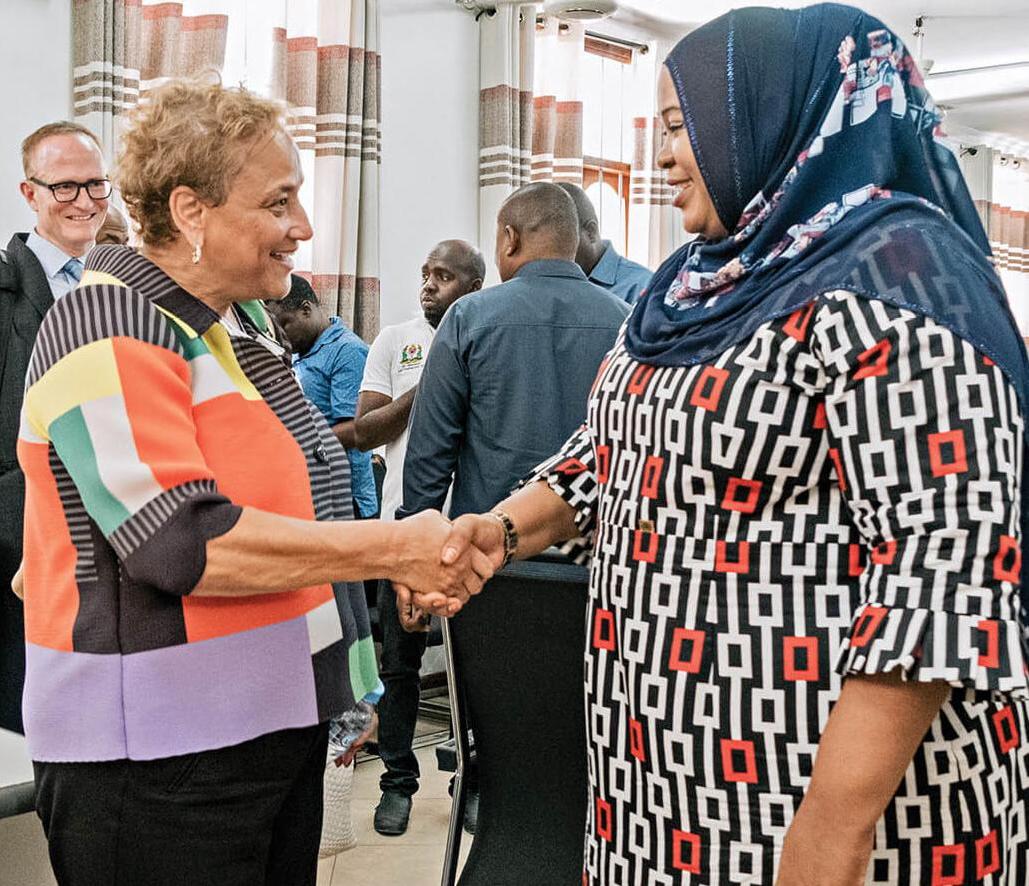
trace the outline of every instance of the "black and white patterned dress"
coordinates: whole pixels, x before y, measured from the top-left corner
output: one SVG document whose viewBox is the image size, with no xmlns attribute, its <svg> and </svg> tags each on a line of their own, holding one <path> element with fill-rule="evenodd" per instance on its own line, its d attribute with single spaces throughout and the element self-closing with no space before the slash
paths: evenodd
<svg viewBox="0 0 1029 886">
<path fill-rule="evenodd" d="M 537 475 L 573 506 L 583 537 L 570 545 L 584 558 L 592 553 L 586 671 L 591 791 L 584 885 L 773 883 L 783 838 L 806 788 L 822 731 L 845 674 L 900 671 L 914 681 L 947 680 L 955 689 L 934 722 L 878 827 L 868 883 L 894 884 L 1029 883 L 1029 701 L 1025 629 L 1017 617 L 1021 536 L 1018 511 L 1023 425 L 1014 390 L 994 364 L 930 318 L 838 291 L 768 325 L 706 366 L 657 368 L 636 362 L 619 343 L 600 369 L 586 424 Z M 877 753 L 871 746 L 853 758 L 857 768 Z"/>
</svg>

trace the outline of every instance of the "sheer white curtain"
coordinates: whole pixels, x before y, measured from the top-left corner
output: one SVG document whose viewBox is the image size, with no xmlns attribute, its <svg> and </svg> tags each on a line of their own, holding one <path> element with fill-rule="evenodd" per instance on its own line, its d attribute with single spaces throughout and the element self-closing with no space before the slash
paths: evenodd
<svg viewBox="0 0 1029 886">
<path fill-rule="evenodd" d="M 536 28 L 533 91 L 532 180 L 567 181 L 581 186 L 583 182 L 583 104 L 580 94 L 584 53 L 584 27 L 580 24 L 559 23 L 554 17 L 548 17 Z"/>
<path fill-rule="evenodd" d="M 962 170 L 993 250 L 995 265 L 1007 292 L 1013 313 L 1023 336 L 1029 340 L 1029 158 L 1000 150 L 980 143 L 971 150 L 957 146 Z"/>
<path fill-rule="evenodd" d="M 322 303 L 369 341 L 379 330 L 379 278 L 380 71 L 377 0 L 186 0 L 180 3 L 139 2 L 135 0 L 77 0 L 74 6 L 75 116 L 97 133 L 110 157 L 115 155 L 124 113 L 152 88 L 170 78 L 216 69 L 226 85 L 241 84 L 261 94 L 284 100 L 289 107 L 288 125 L 299 147 L 306 180 L 300 196 L 311 217 L 315 238 L 301 247 L 297 266 L 310 277 Z"/>
<path fill-rule="evenodd" d="M 682 227 L 682 216 L 672 205 L 673 194 L 664 171 L 656 163 L 663 136 L 663 126 L 658 114 L 656 91 L 659 67 L 668 49 L 652 41 L 648 45 L 648 53 L 635 53 L 630 94 L 633 137 L 633 151 L 631 169 L 631 192 L 629 213 L 628 256 L 653 270 L 688 238 Z"/>
<path fill-rule="evenodd" d="M 484 16 L 480 19 L 479 194 L 479 247 L 486 258 L 488 283 L 496 283 L 496 273 L 492 259 L 495 246 L 497 212 L 505 199 L 516 189 L 530 180 L 530 158 L 532 131 L 532 99 L 535 15 L 534 6 L 500 6 L 493 17 Z"/>
<path fill-rule="evenodd" d="M 992 190 L 988 231 L 998 270 L 1005 287 L 1023 337 L 1029 337 L 1029 158 L 993 151 Z"/>
</svg>

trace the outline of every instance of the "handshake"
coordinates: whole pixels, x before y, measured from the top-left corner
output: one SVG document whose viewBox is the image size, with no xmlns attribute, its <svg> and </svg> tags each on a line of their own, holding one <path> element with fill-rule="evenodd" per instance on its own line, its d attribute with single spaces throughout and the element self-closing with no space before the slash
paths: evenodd
<svg viewBox="0 0 1029 886">
<path fill-rule="evenodd" d="M 390 574 L 396 594 L 401 624 L 408 630 L 425 630 L 430 613 L 445 617 L 457 614 L 471 596 L 479 593 L 483 585 L 503 563 L 505 551 L 505 535 L 503 523 L 495 514 L 465 514 L 451 523 L 439 511 L 429 510 L 395 523 L 397 560 Z"/>
</svg>

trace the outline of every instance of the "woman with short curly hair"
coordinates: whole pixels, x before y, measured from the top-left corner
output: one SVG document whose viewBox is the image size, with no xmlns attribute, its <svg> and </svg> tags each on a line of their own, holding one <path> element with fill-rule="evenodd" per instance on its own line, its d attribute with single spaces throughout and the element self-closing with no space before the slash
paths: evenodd
<svg viewBox="0 0 1029 886">
<path fill-rule="evenodd" d="M 28 375 L 19 451 L 27 482 L 24 581 L 27 652 L 25 725 L 53 867 L 61 884 L 314 884 L 328 720 L 381 692 L 360 580 L 383 576 L 418 586 L 474 593 L 492 570 L 482 554 L 441 565 L 447 522 L 436 512 L 398 523 L 353 520 L 346 453 L 293 378 L 288 353 L 272 338 L 260 300 L 286 295 L 296 248 L 313 233 L 297 194 L 302 180 L 298 154 L 284 126 L 281 106 L 244 91 L 195 81 L 164 85 L 137 111 L 124 137 L 118 172 L 123 198 L 142 238 L 142 248 L 99 247 L 90 254 L 80 286 L 56 303 L 43 322 Z"/>
</svg>

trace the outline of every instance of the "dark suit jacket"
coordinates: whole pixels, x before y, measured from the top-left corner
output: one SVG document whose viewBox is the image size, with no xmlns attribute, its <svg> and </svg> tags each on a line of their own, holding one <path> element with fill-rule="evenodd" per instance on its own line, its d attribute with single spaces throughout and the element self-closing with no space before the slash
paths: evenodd
<svg viewBox="0 0 1029 886">
<path fill-rule="evenodd" d="M 14 234 L 5 252 L 0 250 L 0 727 L 22 731 L 21 695 L 24 678 L 24 625 L 21 602 L 9 591 L 10 582 L 21 560 L 24 499 L 24 478 L 17 463 L 16 448 L 24 386 L 29 361 L 42 318 L 54 301 L 44 272 L 36 256 L 26 245 L 27 234 Z"/>
</svg>

